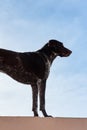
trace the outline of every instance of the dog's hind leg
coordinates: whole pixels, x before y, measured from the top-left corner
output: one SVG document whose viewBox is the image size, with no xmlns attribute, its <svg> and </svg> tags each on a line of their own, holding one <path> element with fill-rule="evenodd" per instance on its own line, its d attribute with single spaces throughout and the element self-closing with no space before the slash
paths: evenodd
<svg viewBox="0 0 87 130">
<path fill-rule="evenodd" d="M 37 108 L 38 102 L 38 86 L 36 85 L 32 85 L 32 96 L 33 100 L 32 107 L 32 111 L 34 112 L 34 116 L 38 116 Z"/>
</svg>

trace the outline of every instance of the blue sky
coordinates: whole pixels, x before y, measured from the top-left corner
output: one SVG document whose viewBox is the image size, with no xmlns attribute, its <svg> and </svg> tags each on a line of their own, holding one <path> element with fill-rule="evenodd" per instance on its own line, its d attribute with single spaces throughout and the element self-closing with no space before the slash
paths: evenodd
<svg viewBox="0 0 87 130">
<path fill-rule="evenodd" d="M 0 48 L 4 48 L 16 51 L 22 51 L 20 52 L 29 51 L 33 51 L 38 49 L 51 39 L 56 39 L 63 42 L 65 46 L 72 50 L 73 53 L 70 57 L 64 58 L 57 57 L 52 66 L 51 69 L 50 75 L 47 82 L 46 99 L 46 108 L 48 113 L 56 117 L 87 117 L 87 60 L 86 56 L 87 52 L 87 35 L 86 37 L 87 31 L 87 1 L 75 0 L 60 0 L 62 1 L 54 0 L 42 0 L 44 1 L 38 0 L 37 1 L 31 0 L 4 0 L 0 2 Z M 17 82 L 12 79 L 4 74 L 0 73 L 0 115 L 11 116 L 32 116 L 33 114 L 31 110 L 32 108 L 32 98 L 31 87 L 28 85 L 24 85 Z M 41 114 L 40 112 L 40 116 L 42 116 Z"/>
</svg>

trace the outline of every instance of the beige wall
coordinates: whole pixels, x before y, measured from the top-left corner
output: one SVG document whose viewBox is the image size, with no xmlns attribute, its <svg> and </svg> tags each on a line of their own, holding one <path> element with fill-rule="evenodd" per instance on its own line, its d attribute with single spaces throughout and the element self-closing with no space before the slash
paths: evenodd
<svg viewBox="0 0 87 130">
<path fill-rule="evenodd" d="M 87 119 L 79 119 L 75 118 L 77 119 L 71 118 L 41 118 L 25 117 L 0 117 L 0 130 L 87 130 Z"/>
</svg>

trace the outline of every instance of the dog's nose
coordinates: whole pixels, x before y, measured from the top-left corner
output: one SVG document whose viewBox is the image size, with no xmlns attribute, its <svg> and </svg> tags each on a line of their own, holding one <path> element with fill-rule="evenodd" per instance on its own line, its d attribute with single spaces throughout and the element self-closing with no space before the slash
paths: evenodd
<svg viewBox="0 0 87 130">
<path fill-rule="evenodd" d="M 70 51 L 70 55 L 72 53 L 71 49 Z"/>
<path fill-rule="evenodd" d="M 72 51 L 70 50 L 68 50 L 67 56 L 71 55 Z"/>
<path fill-rule="evenodd" d="M 65 57 L 70 56 L 70 54 L 73 52 L 71 50 L 67 49 L 66 50 Z"/>
</svg>

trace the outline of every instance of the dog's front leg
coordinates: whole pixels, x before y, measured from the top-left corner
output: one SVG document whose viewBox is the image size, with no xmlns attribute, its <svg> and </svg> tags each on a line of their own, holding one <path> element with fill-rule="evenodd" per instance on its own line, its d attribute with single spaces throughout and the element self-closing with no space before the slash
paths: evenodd
<svg viewBox="0 0 87 130">
<path fill-rule="evenodd" d="M 33 100 L 32 105 L 32 111 L 34 112 L 34 116 L 38 116 L 37 107 L 38 103 L 37 99 L 38 101 L 38 89 L 37 85 L 32 85 L 32 96 Z"/>
<path fill-rule="evenodd" d="M 41 83 L 39 90 L 40 98 L 40 109 L 45 117 L 53 117 L 49 115 L 48 115 L 45 109 L 45 94 L 46 84 L 46 80 L 43 80 Z"/>
</svg>

